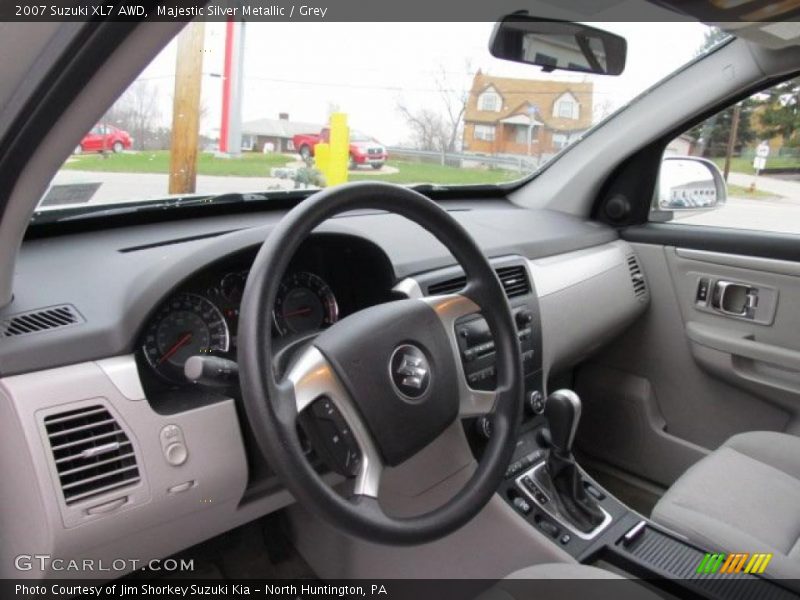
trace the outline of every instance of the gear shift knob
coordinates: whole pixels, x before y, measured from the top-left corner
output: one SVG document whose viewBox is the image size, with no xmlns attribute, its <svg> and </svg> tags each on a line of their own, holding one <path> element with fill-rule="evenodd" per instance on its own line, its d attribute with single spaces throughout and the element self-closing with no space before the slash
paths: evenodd
<svg viewBox="0 0 800 600">
<path fill-rule="evenodd" d="M 581 413 L 581 400 L 574 391 L 567 389 L 562 389 L 553 392 L 549 395 L 545 403 L 544 414 L 549 424 L 550 438 L 553 448 L 558 454 L 566 457 L 571 455 L 573 443 Z"/>
</svg>

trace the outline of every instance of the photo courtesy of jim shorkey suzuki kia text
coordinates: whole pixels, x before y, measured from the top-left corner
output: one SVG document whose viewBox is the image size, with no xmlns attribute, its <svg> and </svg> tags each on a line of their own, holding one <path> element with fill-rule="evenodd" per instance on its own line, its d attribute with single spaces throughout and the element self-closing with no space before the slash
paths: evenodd
<svg viewBox="0 0 800 600">
<path fill-rule="evenodd" d="M 227 596 L 236 597 L 262 595 L 296 599 L 311 596 L 338 597 L 386 597 L 391 595 L 386 585 L 380 584 L 358 585 L 332 585 L 312 583 L 251 585 L 247 584 L 146 584 L 132 585 L 120 583 L 93 585 L 65 584 L 55 584 L 39 585 L 17 584 L 14 589 L 17 596 L 35 596 L 92 597 L 139 597 L 143 596 L 168 597 L 193 597 L 204 596 L 223 597 Z"/>
</svg>

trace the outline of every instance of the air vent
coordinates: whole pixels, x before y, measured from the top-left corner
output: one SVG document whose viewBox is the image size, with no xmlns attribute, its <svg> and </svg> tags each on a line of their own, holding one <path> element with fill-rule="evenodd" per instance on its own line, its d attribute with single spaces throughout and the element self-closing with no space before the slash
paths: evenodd
<svg viewBox="0 0 800 600">
<path fill-rule="evenodd" d="M 502 267 L 496 269 L 497 274 L 505 290 L 507 297 L 511 298 L 529 293 L 531 288 L 526 269 L 523 265 L 514 265 L 516 266 Z M 452 279 L 432 284 L 428 288 L 428 295 L 439 295 L 459 292 L 466 286 L 466 279 L 463 275 Z"/>
<path fill-rule="evenodd" d="M 428 295 L 441 295 L 459 292 L 466 286 L 466 276 L 461 276 L 459 277 L 441 282 L 432 284 L 428 288 Z"/>
<path fill-rule="evenodd" d="M 63 327 L 80 323 L 82 319 L 74 307 L 65 304 L 12 315 L 0 320 L 0 337 L 8 337 L 24 335 Z"/>
<path fill-rule="evenodd" d="M 635 255 L 629 255 L 627 261 L 633 286 L 634 293 L 636 297 L 642 299 L 646 297 L 647 291 L 645 279 L 637 259 Z"/>
<path fill-rule="evenodd" d="M 65 501 L 69 505 L 99 494 L 138 482 L 140 477 L 133 445 L 116 420 L 104 406 L 97 405 L 86 407 L 45 417 L 44 422 Z"/>
<path fill-rule="evenodd" d="M 528 294 L 531 290 L 526 268 L 520 264 L 516 266 L 502 267 L 496 270 L 508 298 L 512 298 L 518 296 Z"/>
</svg>

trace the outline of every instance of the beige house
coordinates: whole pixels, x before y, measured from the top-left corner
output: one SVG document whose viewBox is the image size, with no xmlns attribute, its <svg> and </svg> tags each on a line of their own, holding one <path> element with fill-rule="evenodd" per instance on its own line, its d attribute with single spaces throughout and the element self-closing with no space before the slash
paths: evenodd
<svg viewBox="0 0 800 600">
<path fill-rule="evenodd" d="M 529 154 L 534 155 L 554 153 L 567 145 L 591 126 L 593 107 L 593 84 L 588 82 L 579 83 L 494 77 L 478 71 L 474 77 L 464 116 L 463 149 L 468 152 L 491 154 Z"/>
</svg>

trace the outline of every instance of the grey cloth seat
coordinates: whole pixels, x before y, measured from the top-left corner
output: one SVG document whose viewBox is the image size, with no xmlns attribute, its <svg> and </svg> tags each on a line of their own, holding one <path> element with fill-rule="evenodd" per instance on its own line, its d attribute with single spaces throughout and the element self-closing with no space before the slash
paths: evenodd
<svg viewBox="0 0 800 600">
<path fill-rule="evenodd" d="M 550 563 L 524 568 L 509 575 L 491 588 L 479 596 L 477 600 L 536 600 L 544 598 L 581 598 L 586 600 L 615 598 L 619 600 L 656 600 L 660 597 L 647 589 L 643 583 L 628 579 L 606 570 L 574 563 Z"/>
<path fill-rule="evenodd" d="M 681 534 L 710 551 L 733 552 L 770 552 L 774 555 L 764 575 L 780 578 L 800 580 L 800 438 L 792 435 L 770 432 L 749 432 L 732 437 L 718 449 L 694 465 L 678 479 L 656 505 L 651 515 L 653 520 Z"/>
</svg>

